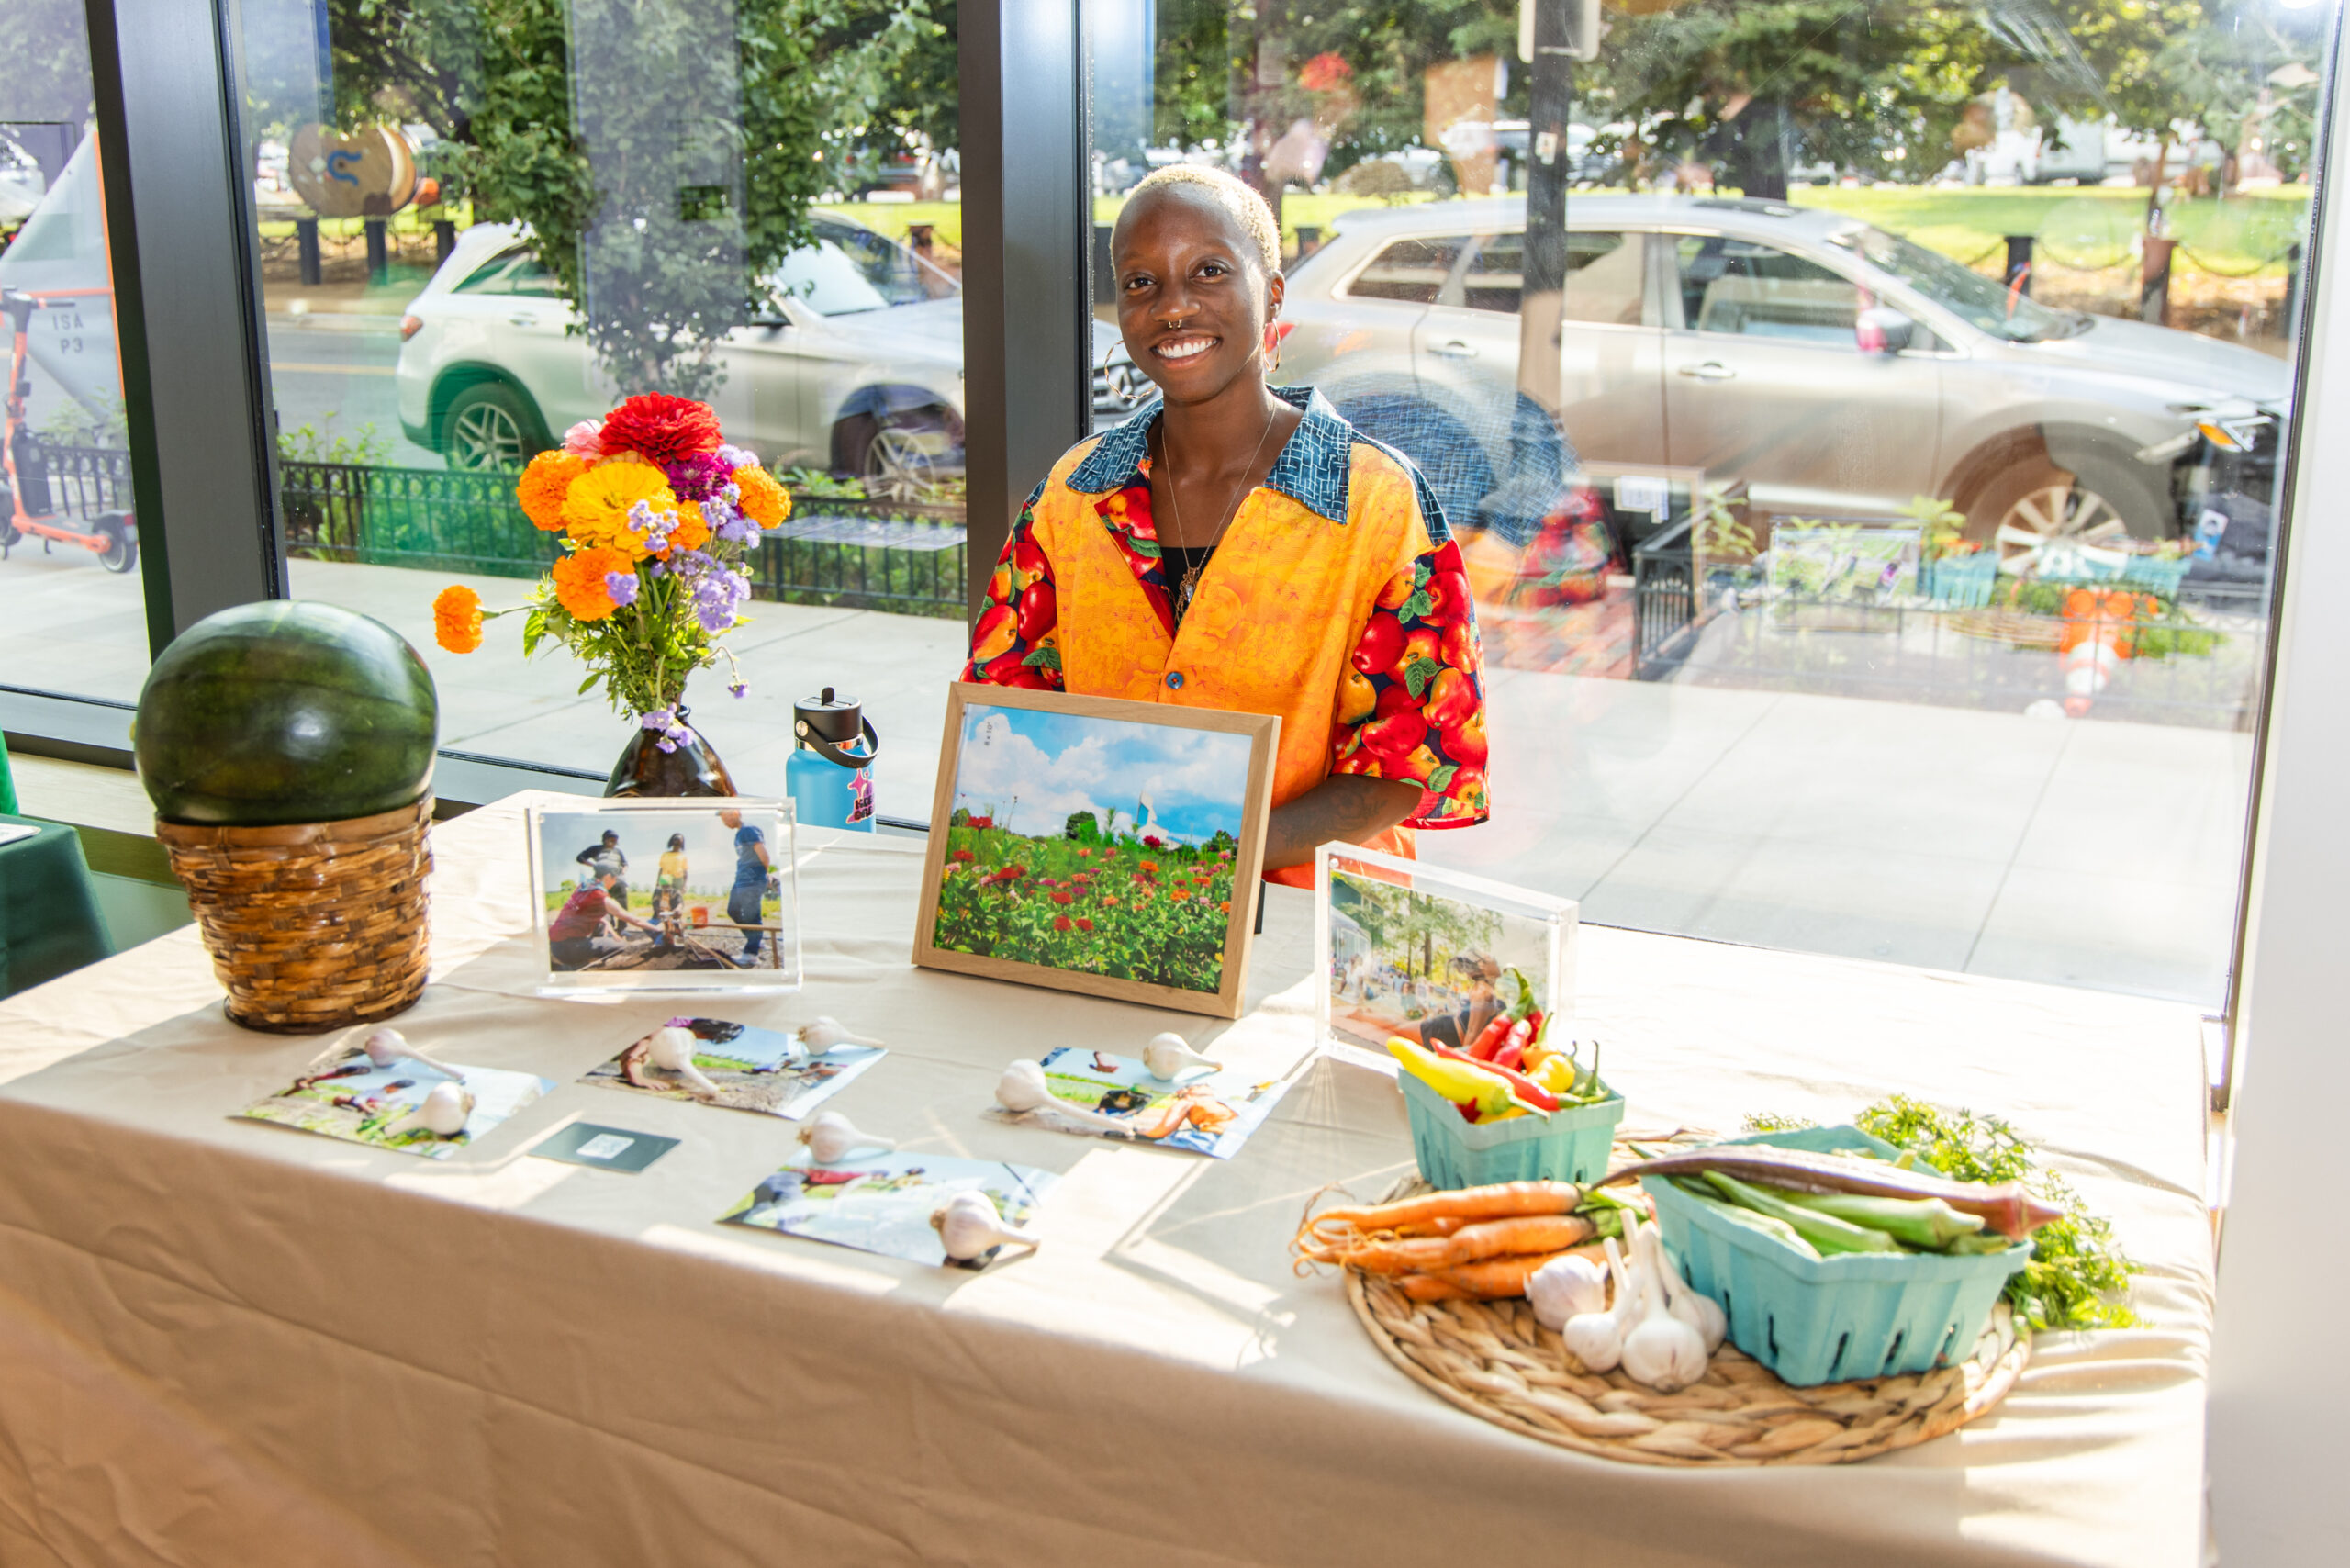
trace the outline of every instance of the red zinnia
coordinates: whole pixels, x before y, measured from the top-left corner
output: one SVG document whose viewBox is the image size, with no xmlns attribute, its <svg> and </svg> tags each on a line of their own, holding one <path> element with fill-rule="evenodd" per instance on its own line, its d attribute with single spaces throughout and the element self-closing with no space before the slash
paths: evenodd
<svg viewBox="0 0 2350 1568">
<path fill-rule="evenodd" d="M 1055 891 L 1050 896 L 1054 903 L 1066 906 L 1073 903 L 1074 898 L 1072 894 L 1062 891 Z"/>
<path fill-rule="evenodd" d="M 1053 925 L 1057 932 L 1067 932 L 1072 928 L 1072 921 L 1068 917 L 1057 917 Z"/>
<path fill-rule="evenodd" d="M 698 454 L 714 452 L 722 442 L 720 419 L 708 404 L 666 394 L 648 393 L 628 398 L 608 415 L 599 436 L 605 453 L 634 452 L 654 464 L 666 465 Z"/>
<path fill-rule="evenodd" d="M 1079 917 L 1076 921 L 1077 927 L 1081 931 L 1091 933 L 1093 929 L 1093 924 L 1090 918 Z"/>
</svg>

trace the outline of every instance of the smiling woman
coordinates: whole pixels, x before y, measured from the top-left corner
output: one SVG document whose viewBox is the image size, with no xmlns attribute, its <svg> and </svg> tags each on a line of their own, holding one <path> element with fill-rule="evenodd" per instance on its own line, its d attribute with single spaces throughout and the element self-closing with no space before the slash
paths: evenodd
<svg viewBox="0 0 2350 1568">
<path fill-rule="evenodd" d="M 1281 716 L 1266 876 L 1303 885 L 1315 845 L 1337 838 L 1412 851 L 1412 828 L 1471 826 L 1486 819 L 1483 659 L 1465 575 L 1432 491 L 1406 457 L 1360 434 L 1315 393 L 1267 385 L 1267 355 L 1284 291 L 1274 218 L 1259 196 L 1223 172 L 1180 164 L 1145 179 L 1124 207 L 1111 242 L 1120 329 L 1128 353 L 1163 396 L 1125 425 L 1071 449 L 1037 489 L 1008 540 L 973 637 L 965 679 Z"/>
</svg>

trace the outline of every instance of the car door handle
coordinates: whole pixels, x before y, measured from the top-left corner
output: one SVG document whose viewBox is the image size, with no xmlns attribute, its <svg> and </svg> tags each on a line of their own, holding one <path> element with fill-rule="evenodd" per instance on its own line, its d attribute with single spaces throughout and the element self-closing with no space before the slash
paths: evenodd
<svg viewBox="0 0 2350 1568">
<path fill-rule="evenodd" d="M 509 315 L 507 319 L 510 325 L 526 328 L 537 325 L 538 318 L 533 315 L 523 313 Z"/>
<path fill-rule="evenodd" d="M 1707 361 L 1697 364 L 1684 364 L 1678 368 L 1678 375 L 1710 381 L 1721 381 L 1734 378 L 1737 373 L 1718 362 Z"/>
<path fill-rule="evenodd" d="M 1462 340 L 1453 340 L 1432 346 L 1429 353 L 1443 357 L 1467 359 L 1478 357 L 1480 351 L 1476 345 Z"/>
</svg>

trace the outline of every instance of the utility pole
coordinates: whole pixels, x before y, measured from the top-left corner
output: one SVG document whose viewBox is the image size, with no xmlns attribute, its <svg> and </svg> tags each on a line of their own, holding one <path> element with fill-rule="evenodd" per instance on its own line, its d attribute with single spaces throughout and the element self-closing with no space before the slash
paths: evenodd
<svg viewBox="0 0 2350 1568">
<path fill-rule="evenodd" d="M 1561 405 L 1561 326 L 1567 266 L 1566 201 L 1572 171 L 1567 135 L 1572 100 L 1572 65 L 1575 59 L 1597 57 L 1599 0 L 1520 0 L 1519 53 L 1530 67 L 1526 228 L 1522 265 L 1518 391 L 1553 419 Z"/>
</svg>

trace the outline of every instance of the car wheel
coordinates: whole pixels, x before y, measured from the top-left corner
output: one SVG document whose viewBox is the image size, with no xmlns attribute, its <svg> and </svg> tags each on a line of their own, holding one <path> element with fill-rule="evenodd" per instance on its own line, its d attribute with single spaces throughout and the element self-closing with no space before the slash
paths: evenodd
<svg viewBox="0 0 2350 1568">
<path fill-rule="evenodd" d="M 552 445 L 538 412 L 529 398 L 506 382 L 490 381 L 473 384 L 459 393 L 451 402 L 442 420 L 440 443 L 444 460 L 453 470 L 487 471 L 518 468 Z"/>
<path fill-rule="evenodd" d="M 1968 518 L 1966 535 L 2008 559 L 2055 544 L 2114 545 L 2130 539 L 2153 540 L 2176 536 L 2177 520 L 2154 474 L 2137 475 L 2129 462 L 2084 456 L 2076 471 L 2060 467 L 2043 454 L 2034 453 L 1992 476 L 1964 509 Z"/>
<path fill-rule="evenodd" d="M 937 499 L 941 487 L 941 464 L 951 444 L 946 420 L 941 409 L 926 409 L 878 416 L 858 415 L 843 420 L 836 429 L 835 452 L 845 456 L 847 470 L 864 482 L 867 495 L 878 499 L 919 502 Z"/>
<path fill-rule="evenodd" d="M 96 521 L 93 531 L 106 542 L 106 546 L 98 554 L 99 563 L 109 571 L 119 574 L 130 572 L 137 565 L 137 545 L 121 520 L 114 517 L 102 517 Z"/>
</svg>

